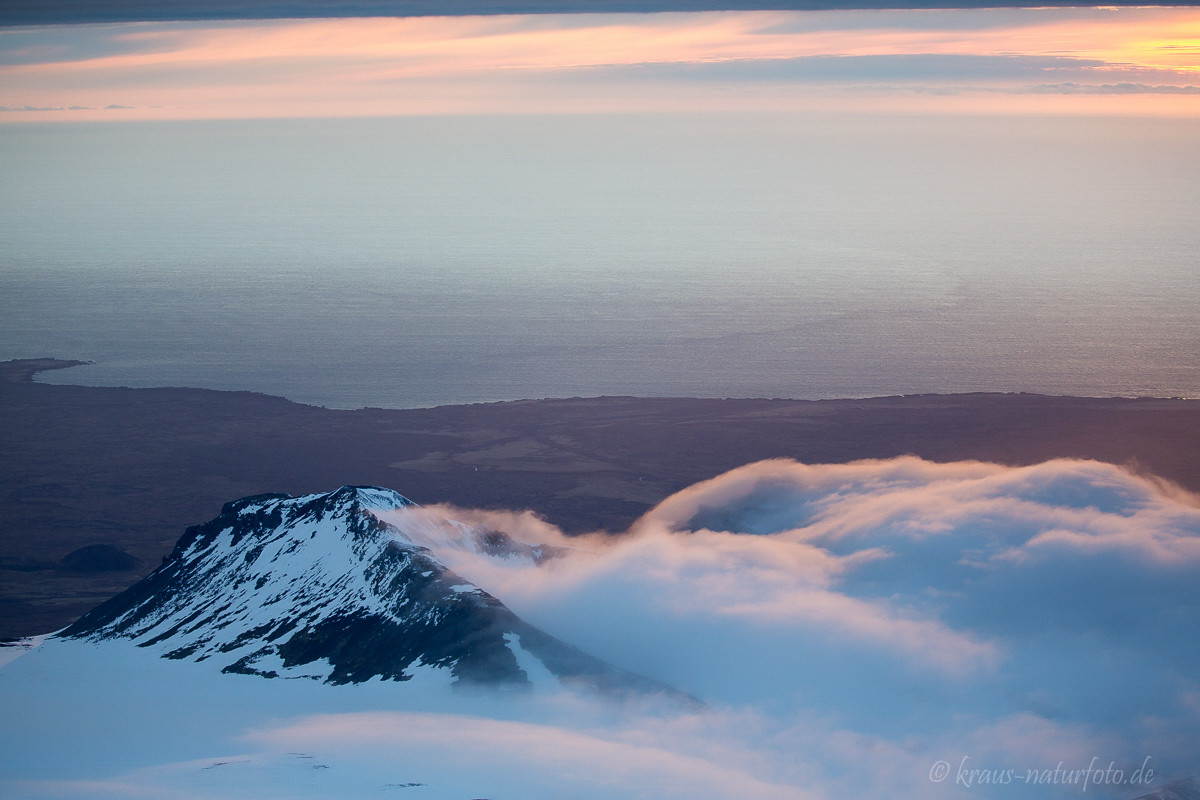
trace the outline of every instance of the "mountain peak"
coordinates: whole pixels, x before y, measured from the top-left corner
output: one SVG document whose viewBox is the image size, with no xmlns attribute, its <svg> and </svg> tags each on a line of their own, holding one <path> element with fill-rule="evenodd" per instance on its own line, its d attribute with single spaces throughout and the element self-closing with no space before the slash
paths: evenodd
<svg viewBox="0 0 1200 800">
<path fill-rule="evenodd" d="M 213 521 L 188 529 L 160 568 L 129 589 L 85 615 L 60 635 L 95 640 L 128 639 L 167 658 L 215 662 L 223 671 L 273 677 L 307 677 L 331 683 L 355 683 L 377 678 L 406 681 L 416 666 L 447 668 L 458 684 L 477 683 L 514 688 L 529 686 L 529 677 L 517 660 L 531 654 L 561 681 L 580 681 L 605 689 L 656 691 L 665 688 L 607 665 L 523 622 L 496 598 L 452 572 L 432 554 L 439 537 L 449 537 L 454 548 L 475 541 L 486 556 L 544 558 L 544 552 L 492 530 L 477 530 L 441 517 L 395 515 L 416 505 L 398 493 L 379 487 L 344 486 L 330 493 L 294 497 L 284 494 L 262 494 L 227 503 Z"/>
</svg>

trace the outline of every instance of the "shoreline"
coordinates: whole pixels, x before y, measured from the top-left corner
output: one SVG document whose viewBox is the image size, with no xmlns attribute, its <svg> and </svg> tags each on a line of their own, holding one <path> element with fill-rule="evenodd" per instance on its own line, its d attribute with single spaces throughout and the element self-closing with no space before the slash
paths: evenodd
<svg viewBox="0 0 1200 800">
<path fill-rule="evenodd" d="M 94 365 L 94 361 L 69 360 L 53 358 L 37 358 L 33 359 L 16 359 L 0 362 L 0 380 L 8 382 L 34 382 L 34 376 L 42 372 L 65 369 L 77 366 Z"/>
<path fill-rule="evenodd" d="M 374 411 L 425 411 L 449 408 L 490 406 L 518 404 L 608 400 L 740 402 L 803 403 L 839 403 L 944 398 L 989 397 L 993 396 L 1083 400 L 1200 402 L 1200 397 L 1152 395 L 1096 395 L 1062 394 L 1022 391 L 923 392 L 917 393 L 819 398 L 815 399 L 776 397 L 725 397 L 610 395 L 566 396 L 446 403 L 428 406 L 395 407 L 366 405 L 353 408 L 338 408 L 294 400 L 282 395 L 250 390 L 228 389 L 214 389 L 192 386 L 164 386 L 142 387 L 95 385 L 78 383 L 51 384 L 36 380 L 35 376 L 42 372 L 62 370 L 74 367 L 96 365 L 97 361 L 48 358 L 0 360 L 0 381 L 34 383 L 50 386 L 69 386 L 100 389 L 196 391 L 254 395 L 278 399 L 297 405 L 337 412 Z"/>
</svg>

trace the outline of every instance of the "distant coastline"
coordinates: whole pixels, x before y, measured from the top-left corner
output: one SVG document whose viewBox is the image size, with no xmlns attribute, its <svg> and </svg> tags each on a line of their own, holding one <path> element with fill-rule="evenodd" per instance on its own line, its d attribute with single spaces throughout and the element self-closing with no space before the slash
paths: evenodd
<svg viewBox="0 0 1200 800">
<path fill-rule="evenodd" d="M 1075 394 L 1021 391 L 912 392 L 906 393 L 812 398 L 794 397 L 725 397 L 670 395 L 608 394 L 562 397 L 525 397 L 495 400 L 450 402 L 419 406 L 389 406 L 365 405 L 355 409 L 334 407 L 273 393 L 242 389 L 221 389 L 198 386 L 177 385 L 145 386 L 116 386 L 67 381 L 52 383 L 38 379 L 38 373 L 63 370 L 79 366 L 96 366 L 98 361 L 49 358 L 0 360 L 0 381 L 37 383 L 47 385 L 132 389 L 163 389 L 255 394 L 301 405 L 333 411 L 373 410 L 392 411 L 407 411 L 462 406 L 494 405 L 508 403 L 529 403 L 571 400 L 634 399 L 651 401 L 668 400 L 726 401 L 757 401 L 791 403 L 822 403 L 855 402 L 904 398 L 946 398 L 980 396 L 1018 396 L 1091 400 L 1127 400 L 1200 401 L 1200 397 L 1170 396 L 1151 394 Z"/>
<path fill-rule="evenodd" d="M 92 365 L 94 361 L 67 360 L 52 358 L 40 358 L 36 359 L 19 359 L 0 362 L 0 380 L 11 382 L 32 382 L 37 373 L 47 371 L 64 369 L 77 366 Z"/>
</svg>

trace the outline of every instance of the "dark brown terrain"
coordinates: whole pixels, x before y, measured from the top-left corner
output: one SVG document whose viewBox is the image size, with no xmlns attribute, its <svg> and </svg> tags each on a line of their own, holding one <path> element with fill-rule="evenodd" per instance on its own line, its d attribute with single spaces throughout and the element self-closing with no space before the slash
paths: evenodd
<svg viewBox="0 0 1200 800">
<path fill-rule="evenodd" d="M 255 493 L 328 491 L 344 484 L 374 484 L 396 489 L 420 503 L 447 502 L 469 507 L 532 509 L 570 532 L 603 529 L 620 532 L 656 501 L 694 482 L 764 457 L 788 457 L 815 463 L 914 454 L 935 460 L 978 459 L 1017 465 L 1058 457 L 1091 458 L 1138 467 L 1200 491 L 1200 400 L 1096 399 L 1012 394 L 935 395 L 823 401 L 600 398 L 527 401 L 409 410 L 326 410 L 259 394 L 188 389 L 135 389 L 48 385 L 31 382 L 35 372 L 74 364 L 50 359 L 0 362 L 0 638 L 47 632 L 61 627 L 154 569 L 186 527 L 215 517 L 224 502 Z"/>
</svg>

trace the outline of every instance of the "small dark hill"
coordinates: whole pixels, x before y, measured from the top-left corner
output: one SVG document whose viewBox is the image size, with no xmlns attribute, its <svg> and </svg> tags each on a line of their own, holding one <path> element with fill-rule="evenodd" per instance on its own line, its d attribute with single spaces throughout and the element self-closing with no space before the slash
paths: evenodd
<svg viewBox="0 0 1200 800">
<path fill-rule="evenodd" d="M 136 568 L 143 563 L 140 559 L 110 544 L 94 544 L 82 547 L 66 555 L 59 561 L 59 569 L 67 572 L 88 574 L 95 573 L 128 571 Z"/>
</svg>

